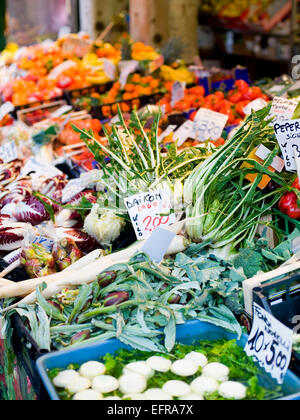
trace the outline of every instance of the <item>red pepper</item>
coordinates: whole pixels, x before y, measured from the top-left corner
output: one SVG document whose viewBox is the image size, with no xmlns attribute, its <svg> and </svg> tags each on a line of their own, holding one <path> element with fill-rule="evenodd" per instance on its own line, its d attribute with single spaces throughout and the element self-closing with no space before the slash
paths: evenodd
<svg viewBox="0 0 300 420">
<path fill-rule="evenodd" d="M 297 197 L 296 193 L 292 191 L 287 193 L 283 195 L 279 202 L 278 206 L 280 211 L 284 214 L 288 215 L 291 219 L 300 219 L 300 209 L 297 204 Z M 300 187 L 298 178 L 293 182 L 292 187 L 299 190 L 300 192 Z"/>
</svg>

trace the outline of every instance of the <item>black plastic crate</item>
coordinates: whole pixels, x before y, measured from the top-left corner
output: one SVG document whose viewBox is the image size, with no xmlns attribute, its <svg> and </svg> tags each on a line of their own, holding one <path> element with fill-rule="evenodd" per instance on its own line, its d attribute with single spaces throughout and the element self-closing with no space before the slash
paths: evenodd
<svg viewBox="0 0 300 420">
<path fill-rule="evenodd" d="M 127 100 L 122 100 L 114 102 L 115 103 L 104 104 L 97 106 L 92 107 L 90 113 L 92 117 L 97 119 L 102 120 L 109 118 L 113 118 L 117 113 L 117 107 L 119 106 L 123 112 L 131 112 L 135 107 L 139 109 L 147 105 L 156 105 L 159 100 L 164 96 L 164 93 L 159 92 L 154 94 L 141 96 Z M 122 105 L 126 105 L 126 109 L 124 110 Z"/>
<path fill-rule="evenodd" d="M 300 274 L 294 274 L 273 282 L 253 290 L 253 301 L 265 309 L 269 313 L 289 328 L 294 329 L 296 326 L 295 321 L 295 317 L 300 315 Z M 292 356 L 291 369 L 294 370 L 300 377 L 300 354 L 294 352 Z"/>
<path fill-rule="evenodd" d="M 103 94 L 110 90 L 113 86 L 113 82 L 107 82 L 109 83 L 93 85 L 88 87 L 77 89 L 69 90 L 65 90 L 64 93 L 64 98 L 70 106 L 71 104 L 73 107 L 76 100 L 85 96 L 89 96 L 93 94 L 94 93 Z"/>
</svg>

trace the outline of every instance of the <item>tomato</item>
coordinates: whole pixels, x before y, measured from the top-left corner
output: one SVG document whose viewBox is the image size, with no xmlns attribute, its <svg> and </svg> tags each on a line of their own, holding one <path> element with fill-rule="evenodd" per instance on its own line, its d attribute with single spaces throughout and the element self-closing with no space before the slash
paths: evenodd
<svg viewBox="0 0 300 420">
<path fill-rule="evenodd" d="M 249 87 L 248 83 L 243 80 L 237 80 L 235 83 L 235 85 L 238 89 L 241 93 L 242 92 L 246 91 Z"/>
<path fill-rule="evenodd" d="M 299 219 L 300 217 L 300 208 L 299 208 L 295 205 L 296 206 L 292 206 L 288 209 L 287 214 L 290 218 L 295 219 Z"/>
<path fill-rule="evenodd" d="M 243 111 L 246 106 L 251 102 L 249 101 L 241 101 L 243 102 L 239 102 L 236 106 L 236 111 L 241 117 L 245 117 L 245 113 Z"/>
<path fill-rule="evenodd" d="M 241 101 L 243 96 L 241 92 L 237 92 L 227 98 L 231 101 L 231 102 L 236 104 L 237 103 Z"/>
<path fill-rule="evenodd" d="M 64 90 L 65 89 L 69 88 L 73 83 L 73 79 L 71 77 L 62 75 L 64 76 L 62 76 L 60 77 L 57 83 L 57 85 L 59 88 Z"/>
<path fill-rule="evenodd" d="M 263 94 L 261 96 L 262 100 L 263 99 L 267 102 L 271 101 L 269 100 L 271 99 L 267 96 L 269 95 Z"/>
<path fill-rule="evenodd" d="M 225 97 L 223 92 L 221 91 L 217 91 L 215 94 L 215 95 L 217 98 L 224 99 Z"/>
<path fill-rule="evenodd" d="M 253 86 L 252 89 L 252 93 L 251 100 L 253 100 L 257 99 L 261 97 L 262 93 L 260 88 L 256 86 Z"/>
</svg>

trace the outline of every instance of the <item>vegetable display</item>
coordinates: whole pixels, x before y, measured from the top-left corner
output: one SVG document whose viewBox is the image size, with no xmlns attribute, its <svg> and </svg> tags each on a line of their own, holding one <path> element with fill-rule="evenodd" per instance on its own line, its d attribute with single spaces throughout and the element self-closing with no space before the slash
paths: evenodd
<svg viewBox="0 0 300 420">
<path fill-rule="evenodd" d="M 252 361 L 234 341 L 219 340 L 208 342 L 204 341 L 193 345 L 176 344 L 172 352 L 167 354 L 151 353 L 129 350 L 119 350 L 114 355 L 108 354 L 100 361 L 94 361 L 86 362 L 77 369 L 74 365 L 65 370 L 59 369 L 50 370 L 48 374 L 56 388 L 61 399 L 66 400 L 166 400 L 266 400 L 278 398 L 281 394 L 280 388 L 271 390 L 266 389 L 261 386 L 258 378 L 261 373 Z"/>
</svg>

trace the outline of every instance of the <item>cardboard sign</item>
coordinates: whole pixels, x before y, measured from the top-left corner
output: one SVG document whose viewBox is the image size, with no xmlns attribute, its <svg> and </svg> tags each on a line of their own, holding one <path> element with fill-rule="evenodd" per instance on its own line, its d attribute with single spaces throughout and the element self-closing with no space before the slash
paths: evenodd
<svg viewBox="0 0 300 420">
<path fill-rule="evenodd" d="M 228 116 L 205 108 L 201 108 L 197 113 L 194 120 L 195 124 L 195 128 L 196 138 L 199 142 L 203 142 L 209 140 L 218 140 L 222 135 L 222 133 L 227 122 L 229 117 Z"/>
<path fill-rule="evenodd" d="M 252 329 L 245 350 L 248 356 L 253 357 L 254 361 L 256 362 L 280 384 L 282 384 L 290 363 L 292 352 L 292 343 L 293 331 L 284 325 L 254 302 L 253 307 L 253 311 L 254 319 Z"/>
<path fill-rule="evenodd" d="M 162 228 L 158 227 L 153 232 L 149 238 L 146 242 L 142 249 L 142 251 L 149 255 L 150 259 L 155 262 L 159 263 L 161 262 L 169 247 L 176 234 L 172 232 Z"/>
<path fill-rule="evenodd" d="M 18 159 L 18 152 L 17 147 L 14 141 L 10 141 L 12 142 L 7 143 L 0 147 L 0 159 L 3 160 L 4 163 L 9 163 L 17 159 Z"/>
<path fill-rule="evenodd" d="M 190 138 L 195 139 L 195 125 L 193 121 L 189 120 L 188 120 L 177 129 L 174 133 L 174 139 L 179 141 L 178 142 L 178 147 L 182 146 L 187 139 Z"/>
<path fill-rule="evenodd" d="M 280 123 L 287 120 L 292 119 L 294 113 L 299 102 L 293 99 L 287 99 L 275 96 L 272 102 L 272 106 L 269 114 L 267 118 L 268 119 L 273 117 L 271 124 L 272 126 L 276 123 Z"/>
<path fill-rule="evenodd" d="M 246 115 L 250 115 L 253 111 L 255 112 L 260 110 L 266 107 L 268 104 L 266 101 L 261 98 L 259 98 L 249 103 L 243 110 L 243 111 L 245 114 Z"/>
<path fill-rule="evenodd" d="M 175 223 L 176 217 L 174 213 L 170 213 L 172 208 L 168 194 L 161 190 L 157 190 L 139 194 L 124 199 L 125 205 L 127 209 L 138 240 L 148 239 L 153 231 L 160 226 L 168 226 Z"/>
<path fill-rule="evenodd" d="M 297 152 L 299 159 L 300 157 L 300 119 L 295 120 L 287 120 L 282 123 L 274 123 L 274 129 L 276 137 L 281 149 L 285 163 L 286 171 L 296 171 L 297 167 L 295 159 L 294 150 Z"/>
</svg>

